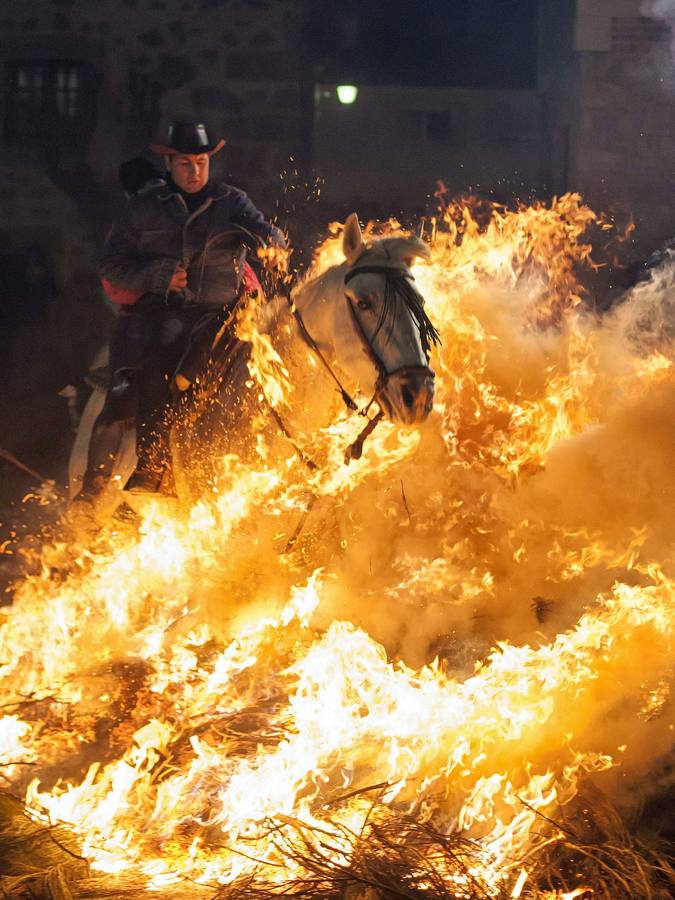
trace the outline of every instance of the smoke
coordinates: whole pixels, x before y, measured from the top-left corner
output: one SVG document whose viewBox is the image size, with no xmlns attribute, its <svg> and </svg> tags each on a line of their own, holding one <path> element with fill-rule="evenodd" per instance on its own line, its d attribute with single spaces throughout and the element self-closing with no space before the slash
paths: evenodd
<svg viewBox="0 0 675 900">
<path fill-rule="evenodd" d="M 580 317 L 573 332 L 524 329 L 517 296 L 481 291 L 463 297 L 465 315 L 475 315 L 489 339 L 483 375 L 498 396 L 528 395 L 535 402 L 565 405 L 564 392 L 578 390 L 578 397 L 568 396 L 569 414 L 581 416 L 568 435 L 553 444 L 541 462 L 533 460 L 513 482 L 499 476 L 480 453 L 500 425 L 500 410 L 483 409 L 483 427 L 459 424 L 459 459 L 449 463 L 447 449 L 430 423 L 415 457 L 404 461 L 377 484 L 395 527 L 389 528 L 381 507 L 373 503 L 373 484 L 354 492 L 337 515 L 346 545 L 338 574 L 343 596 L 359 600 L 329 611 L 356 621 L 397 655 L 417 666 L 439 650 L 458 668 L 478 650 L 499 641 L 528 642 L 572 626 L 597 595 L 609 589 L 617 577 L 633 577 L 622 560 L 626 546 L 640 534 L 639 545 L 647 557 L 672 562 L 671 536 L 675 527 L 675 423 L 668 412 L 675 400 L 668 361 L 664 356 L 664 381 L 657 380 L 647 389 L 638 388 L 640 361 L 666 349 L 675 320 L 663 290 L 669 276 L 658 272 L 653 282 L 639 290 L 613 315 L 600 324 Z M 571 380 L 559 393 L 546 382 L 546 371 L 560 365 Z M 598 560 L 583 562 L 589 543 L 597 546 Z M 575 340 L 581 342 L 584 351 L 576 358 Z"/>
<path fill-rule="evenodd" d="M 646 16 L 651 18 L 660 19 L 666 22 L 671 28 L 675 23 L 675 0 L 643 0 L 642 13 Z"/>
<path fill-rule="evenodd" d="M 539 647 L 576 627 L 584 615 L 597 612 L 617 581 L 642 591 L 649 583 L 645 567 L 655 560 L 670 577 L 675 573 L 675 440 L 673 358 L 675 264 L 668 254 L 664 262 L 604 320 L 577 313 L 566 327 L 530 328 L 526 322 L 533 283 L 508 291 L 493 283 L 461 294 L 463 327 L 474 320 L 483 338 L 474 345 L 466 333 L 445 331 L 443 353 L 450 353 L 456 379 L 469 378 L 471 373 L 493 393 L 482 396 L 481 424 L 466 422 L 473 397 L 467 385 L 452 392 L 446 409 L 458 424 L 455 459 L 439 436 L 439 421 L 431 422 L 413 459 L 404 460 L 378 484 L 379 505 L 373 502 L 372 484 L 354 493 L 336 515 L 345 547 L 320 625 L 337 616 L 358 623 L 393 655 L 416 667 L 438 653 L 460 681 L 497 641 Z M 614 645 L 617 670 L 581 701 L 573 729 L 568 708 L 561 707 L 560 718 L 586 748 L 629 746 L 622 758 L 621 776 L 602 776 L 616 800 L 625 801 L 630 790 L 640 795 L 639 779 L 670 752 L 672 741 L 667 689 L 660 714 L 643 712 L 671 677 L 669 642 L 637 628 L 621 651 Z M 497 474 L 499 466 L 487 451 L 493 441 L 507 453 L 519 439 L 511 430 L 502 446 L 495 436 L 504 425 L 498 398 L 529 397 L 543 415 L 550 406 L 569 413 L 569 430 L 537 460 L 523 466 L 514 481 Z M 566 376 L 556 385 L 550 373 L 557 368 Z M 442 283 L 447 299 L 451 280 Z"/>
<path fill-rule="evenodd" d="M 664 22 L 671 29 L 671 58 L 669 63 L 664 60 L 661 66 L 661 75 L 664 85 L 675 90 L 675 0 L 643 0 L 641 11 L 646 17 Z"/>
</svg>

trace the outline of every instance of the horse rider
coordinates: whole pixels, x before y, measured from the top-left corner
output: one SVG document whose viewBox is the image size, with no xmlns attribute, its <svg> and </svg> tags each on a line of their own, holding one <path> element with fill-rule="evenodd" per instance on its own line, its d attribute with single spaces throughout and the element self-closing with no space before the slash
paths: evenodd
<svg viewBox="0 0 675 900">
<path fill-rule="evenodd" d="M 127 490 L 157 492 L 168 461 L 167 430 L 163 423 L 171 393 L 171 378 L 187 348 L 194 326 L 214 319 L 214 312 L 233 309 L 244 283 L 250 283 L 252 273 L 245 259 L 246 252 L 266 242 L 285 247 L 284 233 L 268 222 L 242 190 L 210 177 L 210 158 L 224 147 L 225 140 L 211 140 L 203 123 L 174 121 L 169 127 L 166 143 L 149 145 L 152 151 L 163 157 L 166 170 L 164 180 L 131 196 L 126 207 L 107 234 L 99 271 L 108 295 L 119 304 L 120 317 L 124 319 L 123 340 L 116 342 L 112 369 L 134 373 L 138 464 L 128 483 Z M 97 475 L 90 464 L 83 485 L 84 493 Z"/>
</svg>

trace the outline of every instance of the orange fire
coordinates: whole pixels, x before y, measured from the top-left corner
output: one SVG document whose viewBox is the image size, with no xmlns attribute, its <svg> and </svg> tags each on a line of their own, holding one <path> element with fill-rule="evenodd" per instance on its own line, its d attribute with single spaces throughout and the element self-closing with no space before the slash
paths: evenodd
<svg viewBox="0 0 675 900">
<path fill-rule="evenodd" d="M 272 454 L 261 429 L 257 466 L 228 455 L 210 494 L 188 508 L 149 507 L 137 532 L 112 523 L 92 545 L 45 548 L 43 571 L 20 584 L 0 626 L 0 777 L 25 794 L 27 809 L 39 819 L 69 825 L 95 871 L 136 873 L 148 887 L 167 888 L 184 878 L 215 886 L 255 872 L 273 885 L 304 877 L 303 864 L 285 854 L 277 832 L 290 824 L 307 829 L 308 841 L 328 841 L 337 861 L 348 864 L 358 835 L 374 817 L 403 812 L 475 841 L 471 875 L 490 891 L 524 895 L 536 846 L 558 838 L 539 814 L 554 819 L 588 778 L 612 792 L 643 775 L 671 746 L 673 726 L 669 703 L 675 599 L 671 543 L 673 366 L 664 348 L 637 347 L 620 316 L 598 320 L 581 300 L 578 271 L 590 263 L 589 226 L 605 226 L 574 194 L 544 206 L 497 209 L 480 226 L 468 206 L 449 206 L 435 225 L 431 262 L 415 266 L 415 277 L 443 341 L 431 362 L 438 376 L 434 413 L 418 432 L 382 424 L 367 442 L 362 460 L 346 465 L 342 455 L 363 424 L 343 413 L 317 436 L 325 463 L 312 474 L 297 465 L 294 451 Z M 253 343 L 251 371 L 271 406 L 292 409 L 292 384 L 272 342 L 244 318 L 239 331 Z M 339 260 L 339 228 L 317 252 L 313 272 Z M 463 878 L 449 869 L 442 874 L 461 898 Z M 305 523 L 292 552 L 283 552 L 300 519 Z M 583 887 L 559 897 L 582 896 Z"/>
</svg>

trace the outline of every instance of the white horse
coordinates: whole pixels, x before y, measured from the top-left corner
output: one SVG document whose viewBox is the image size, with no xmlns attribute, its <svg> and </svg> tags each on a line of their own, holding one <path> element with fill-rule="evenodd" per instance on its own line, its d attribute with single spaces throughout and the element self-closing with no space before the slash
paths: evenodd
<svg viewBox="0 0 675 900">
<path fill-rule="evenodd" d="M 346 220 L 343 236 L 344 262 L 299 285 L 292 294 L 292 305 L 283 296 L 262 307 L 257 324 L 260 334 L 268 334 L 285 367 L 292 387 L 290 408 L 281 415 L 272 411 L 278 428 L 287 439 L 300 438 L 331 422 L 344 401 L 352 410 L 378 403 L 380 410 L 371 423 L 383 416 L 396 423 L 410 425 L 423 421 L 431 412 L 434 390 L 434 373 L 429 367 L 429 354 L 438 334 L 424 311 L 424 300 L 415 288 L 410 268 L 415 258 L 429 258 L 428 246 L 415 236 L 384 237 L 366 245 L 355 213 Z M 222 387 L 223 434 L 245 433 L 251 412 L 245 397 L 260 393 L 243 387 L 250 380 L 243 353 L 237 362 L 228 366 Z M 104 390 L 95 390 L 83 415 L 70 460 L 70 494 L 75 498 L 81 486 L 93 427 L 105 400 Z M 120 441 L 106 498 L 101 503 L 106 516 L 124 499 L 131 499 L 122 489 L 135 465 L 135 429 L 127 428 Z M 177 441 L 181 469 L 188 469 L 191 440 Z M 308 355 L 313 359 L 314 367 L 308 366 Z"/>
</svg>

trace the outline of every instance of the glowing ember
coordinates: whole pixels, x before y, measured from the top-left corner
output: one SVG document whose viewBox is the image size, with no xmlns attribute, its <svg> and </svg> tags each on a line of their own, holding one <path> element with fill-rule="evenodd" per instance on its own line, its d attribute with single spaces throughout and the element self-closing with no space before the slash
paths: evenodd
<svg viewBox="0 0 675 900">
<path fill-rule="evenodd" d="M 602 323 L 583 311 L 576 272 L 591 259 L 585 229 L 603 223 L 572 194 L 552 205 L 494 212 L 481 228 L 468 207 L 449 207 L 436 226 L 431 262 L 415 266 L 415 277 L 443 341 L 431 362 L 438 376 L 434 414 L 418 432 L 383 424 L 368 440 L 362 460 L 345 465 L 344 449 L 364 424 L 342 412 L 310 438 L 316 471 L 299 466 L 292 446 L 279 453 L 261 422 L 257 464 L 226 456 L 210 495 L 189 508 L 148 510 L 137 535 L 111 528 L 87 548 L 45 548 L 43 572 L 20 585 L 0 631 L 1 709 L 0 772 L 36 816 L 70 825 L 95 871 L 134 872 L 150 887 L 163 888 L 185 878 L 208 885 L 228 884 L 249 873 L 280 886 L 308 875 L 301 857 L 289 852 L 289 833 L 301 834 L 307 852 L 328 852 L 334 865 L 350 866 L 362 836 L 401 815 L 472 841 L 459 867 L 430 847 L 419 854 L 461 898 L 479 883 L 487 895 L 527 896 L 537 847 L 560 838 L 549 819 L 576 795 L 582 779 L 597 778 L 612 791 L 614 767 L 637 776 L 668 751 L 675 597 L 671 534 L 675 492 L 672 359 L 666 348 L 636 341 L 629 303 Z M 239 334 L 252 344 L 250 372 L 270 407 L 293 414 L 294 384 L 273 336 L 258 332 L 253 305 L 239 322 Z M 314 273 L 339 260 L 336 228 L 313 262 Z M 542 896 L 571 898 L 588 893 L 581 888 Z"/>
</svg>

